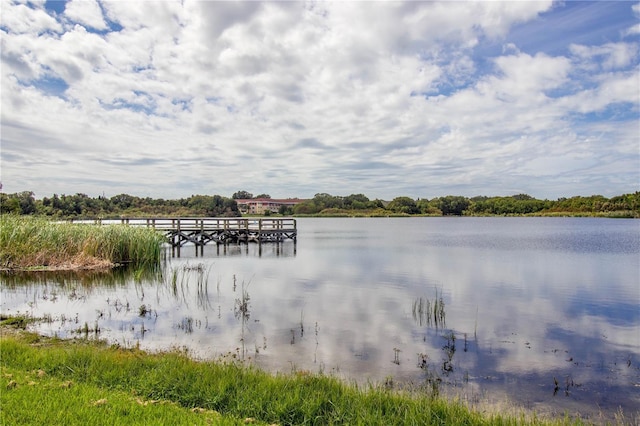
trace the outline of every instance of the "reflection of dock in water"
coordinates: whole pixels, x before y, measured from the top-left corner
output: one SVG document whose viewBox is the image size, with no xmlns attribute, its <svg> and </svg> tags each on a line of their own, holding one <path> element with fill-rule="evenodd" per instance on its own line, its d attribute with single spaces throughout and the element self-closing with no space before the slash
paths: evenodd
<svg viewBox="0 0 640 426">
<path fill-rule="evenodd" d="M 297 253 L 297 244 L 290 242 L 277 242 L 266 244 L 218 244 L 215 248 L 207 249 L 204 253 L 205 256 L 231 257 L 262 257 L 266 258 L 283 257 L 295 257 Z"/>
<path fill-rule="evenodd" d="M 204 246 L 210 243 L 215 243 L 218 247 L 219 255 L 221 246 L 224 255 L 231 244 L 258 243 L 259 255 L 262 255 L 262 243 L 275 243 L 278 254 L 283 242 L 290 240 L 294 242 L 294 255 L 297 238 L 297 228 L 296 219 L 290 218 L 124 218 L 114 221 L 105 221 L 101 223 L 120 223 L 135 226 L 150 227 L 164 233 L 172 249 L 172 255 L 180 257 L 181 247 L 187 244 L 193 244 L 196 249 L 196 255 L 203 254 Z"/>
</svg>

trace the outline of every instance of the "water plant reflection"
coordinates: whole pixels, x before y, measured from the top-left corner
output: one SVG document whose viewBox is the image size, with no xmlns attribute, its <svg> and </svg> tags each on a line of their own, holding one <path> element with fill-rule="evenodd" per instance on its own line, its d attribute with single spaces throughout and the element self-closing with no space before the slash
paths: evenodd
<svg viewBox="0 0 640 426">
<path fill-rule="evenodd" d="M 42 332 L 64 336 L 70 330 L 97 323 L 102 337 L 126 346 L 140 345 L 151 350 L 186 346 L 194 356 L 208 358 L 230 353 L 272 371 L 321 371 L 365 382 L 384 382 L 393 387 L 414 386 L 428 392 L 454 392 L 473 402 L 480 395 L 507 395 L 526 406 L 554 411 L 588 413 L 592 408 L 614 414 L 619 406 L 628 411 L 640 404 L 640 344 L 637 333 L 640 317 L 634 300 L 637 293 L 640 248 L 625 242 L 626 251 L 604 252 L 591 246 L 614 247 L 616 239 L 634 235 L 640 242 L 640 233 L 633 223 L 614 221 L 597 222 L 554 219 L 422 219 L 329 219 L 300 221 L 299 243 L 302 249 L 294 257 L 217 256 L 168 260 L 158 279 L 146 281 L 131 276 L 103 285 L 79 285 L 70 278 L 64 286 L 53 285 L 46 279 L 19 285 L 3 280 L 1 310 L 51 318 L 36 326 Z M 138 317 L 141 304 L 154 313 Z M 586 246 L 563 249 L 575 242 Z M 554 398 L 555 376 L 559 390 Z"/>
</svg>

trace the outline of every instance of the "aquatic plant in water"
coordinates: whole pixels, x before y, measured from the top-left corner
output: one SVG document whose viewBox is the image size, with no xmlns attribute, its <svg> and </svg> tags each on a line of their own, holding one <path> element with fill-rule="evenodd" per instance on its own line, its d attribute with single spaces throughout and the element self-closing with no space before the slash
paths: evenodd
<svg viewBox="0 0 640 426">
<path fill-rule="evenodd" d="M 426 298 L 420 297 L 414 300 L 412 310 L 413 318 L 419 326 L 426 326 L 430 327 L 441 328 L 446 325 L 445 319 L 446 321 L 445 303 L 443 299 L 442 294 L 438 295 L 438 291 L 436 289 L 436 295 L 433 301 Z"/>
</svg>

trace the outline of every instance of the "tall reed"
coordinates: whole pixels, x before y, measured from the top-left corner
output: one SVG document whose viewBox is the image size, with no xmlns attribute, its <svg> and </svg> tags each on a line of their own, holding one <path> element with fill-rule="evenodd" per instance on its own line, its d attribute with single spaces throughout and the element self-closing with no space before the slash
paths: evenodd
<svg viewBox="0 0 640 426">
<path fill-rule="evenodd" d="M 130 227 L 123 225 L 109 225 L 101 226 L 89 224 L 76 224 L 51 221 L 43 218 L 8 215 L 1 215 L 0 220 L 0 268 L 19 269 L 39 267 L 66 268 L 86 268 L 124 263 L 128 263 L 139 266 L 157 264 L 161 258 L 163 236 L 151 229 Z"/>
</svg>

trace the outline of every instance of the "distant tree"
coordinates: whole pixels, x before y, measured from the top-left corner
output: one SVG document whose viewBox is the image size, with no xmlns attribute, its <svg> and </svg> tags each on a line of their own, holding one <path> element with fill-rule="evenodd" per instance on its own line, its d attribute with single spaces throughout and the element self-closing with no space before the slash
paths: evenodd
<svg viewBox="0 0 640 426">
<path fill-rule="evenodd" d="M 527 194 L 516 194 L 518 195 L 513 195 L 512 198 L 522 201 L 525 200 L 532 200 L 533 198 L 533 197 Z"/>
<path fill-rule="evenodd" d="M 5 214 L 21 214 L 20 202 L 16 194 L 10 194 L 0 193 L 0 213 Z"/>
<path fill-rule="evenodd" d="M 236 201 L 228 198 L 217 195 L 212 196 L 206 195 L 193 195 L 188 200 L 187 206 L 196 214 L 202 216 L 218 217 L 219 216 L 239 216 L 239 214 Z"/>
<path fill-rule="evenodd" d="M 485 201 L 489 199 L 489 197 L 485 196 L 476 196 L 469 199 L 471 200 L 469 201 L 474 202 L 480 202 Z"/>
<path fill-rule="evenodd" d="M 640 208 L 640 192 L 636 191 L 635 193 L 631 194 L 631 193 L 613 197 L 610 199 L 607 208 L 610 210 L 629 210 L 638 211 Z"/>
<path fill-rule="evenodd" d="M 279 208 L 278 213 L 282 215 L 291 215 L 293 214 L 293 210 L 292 206 L 282 205 Z"/>
<path fill-rule="evenodd" d="M 137 197 L 126 194 L 120 194 L 110 198 L 111 203 L 119 209 L 124 210 L 128 208 L 136 205 Z"/>
<path fill-rule="evenodd" d="M 383 201 L 379 199 L 374 199 L 376 200 L 372 200 L 367 203 L 366 204 L 366 208 L 369 209 L 384 209 L 385 207 L 385 205 Z"/>
<path fill-rule="evenodd" d="M 416 204 L 422 214 L 433 215 L 440 215 L 443 213 L 427 199 L 425 198 L 424 198 L 417 201 Z"/>
<path fill-rule="evenodd" d="M 19 202 L 21 214 L 26 215 L 36 214 L 36 205 L 35 200 L 34 193 L 30 191 L 24 191 L 16 194 Z"/>
<path fill-rule="evenodd" d="M 441 211 L 443 215 L 462 215 L 465 210 L 470 206 L 470 201 L 468 198 L 460 196 L 453 196 L 449 195 L 449 196 L 442 197 L 437 199 L 436 204 L 437 208 Z"/>
<path fill-rule="evenodd" d="M 316 206 L 312 200 L 310 200 L 298 204 L 293 207 L 293 213 L 296 214 L 314 214 L 319 212 L 319 211 Z"/>
<path fill-rule="evenodd" d="M 260 198 L 267 199 L 271 199 L 271 196 L 268 194 L 260 194 L 258 195 L 257 195 L 253 198 L 260 199 Z"/>
<path fill-rule="evenodd" d="M 634 217 L 640 217 L 640 192 L 616 196 L 609 199 L 601 195 L 579 196 L 568 198 L 560 198 L 556 201 L 538 200 L 526 194 L 500 197 L 477 196 L 470 199 L 459 196 L 448 196 L 439 198 L 414 200 L 408 197 L 398 197 L 388 203 L 378 199 L 370 200 L 362 194 L 352 194 L 345 197 L 322 193 L 315 194 L 314 198 L 291 207 L 283 206 L 278 213 L 285 215 L 298 214 L 337 213 L 344 214 L 344 209 L 351 210 L 365 209 L 376 215 L 387 215 L 389 211 L 410 214 L 432 214 L 455 215 L 469 214 L 484 215 L 517 215 L 555 212 L 606 213 L 619 211 L 632 212 Z M 0 214 L 37 214 L 56 217 L 68 217 L 165 216 L 240 216 L 236 200 L 238 196 L 254 198 L 250 193 L 243 191 L 236 192 L 233 198 L 205 195 L 193 195 L 188 198 L 169 200 L 137 197 L 126 194 L 121 194 L 108 198 L 101 196 L 94 198 L 82 193 L 71 195 L 56 195 L 37 200 L 32 191 L 10 194 L 0 193 Z M 265 199 L 269 194 L 260 194 Z"/>
<path fill-rule="evenodd" d="M 207 213 L 215 208 L 216 205 L 213 197 L 202 195 L 193 195 L 189 197 L 187 206 L 196 213 L 200 215 L 208 215 Z"/>
<path fill-rule="evenodd" d="M 335 208 L 339 209 L 343 208 L 343 201 L 342 197 L 338 196 L 334 196 L 327 193 L 317 193 L 312 200 L 313 204 L 314 204 L 317 211 L 318 212 L 328 208 Z"/>
<path fill-rule="evenodd" d="M 412 198 L 404 196 L 400 196 L 402 197 L 397 197 L 392 200 L 386 208 L 390 210 L 397 213 L 412 214 L 416 214 L 420 213 L 420 209 L 418 207 L 416 203 Z"/>
<path fill-rule="evenodd" d="M 615 197 L 610 200 L 600 195 L 593 195 L 588 197 L 581 196 L 577 196 L 569 198 L 561 198 L 556 202 L 554 204 L 553 209 L 557 211 L 578 212 L 592 212 L 612 210 L 625 210 L 622 205 L 614 207 L 611 201 L 620 197 Z"/>
<path fill-rule="evenodd" d="M 233 199 L 225 197 L 217 196 L 221 200 L 223 209 L 221 215 L 229 217 L 234 217 L 241 216 L 238 207 L 237 202 Z"/>
<path fill-rule="evenodd" d="M 352 194 L 346 197 L 343 197 L 343 207 L 346 209 L 351 209 L 355 210 L 366 209 L 369 202 L 369 198 L 362 194 Z"/>
<path fill-rule="evenodd" d="M 232 196 L 232 199 L 251 199 L 253 198 L 253 194 L 249 192 L 245 191 L 237 191 L 239 192 L 235 192 Z"/>
</svg>

